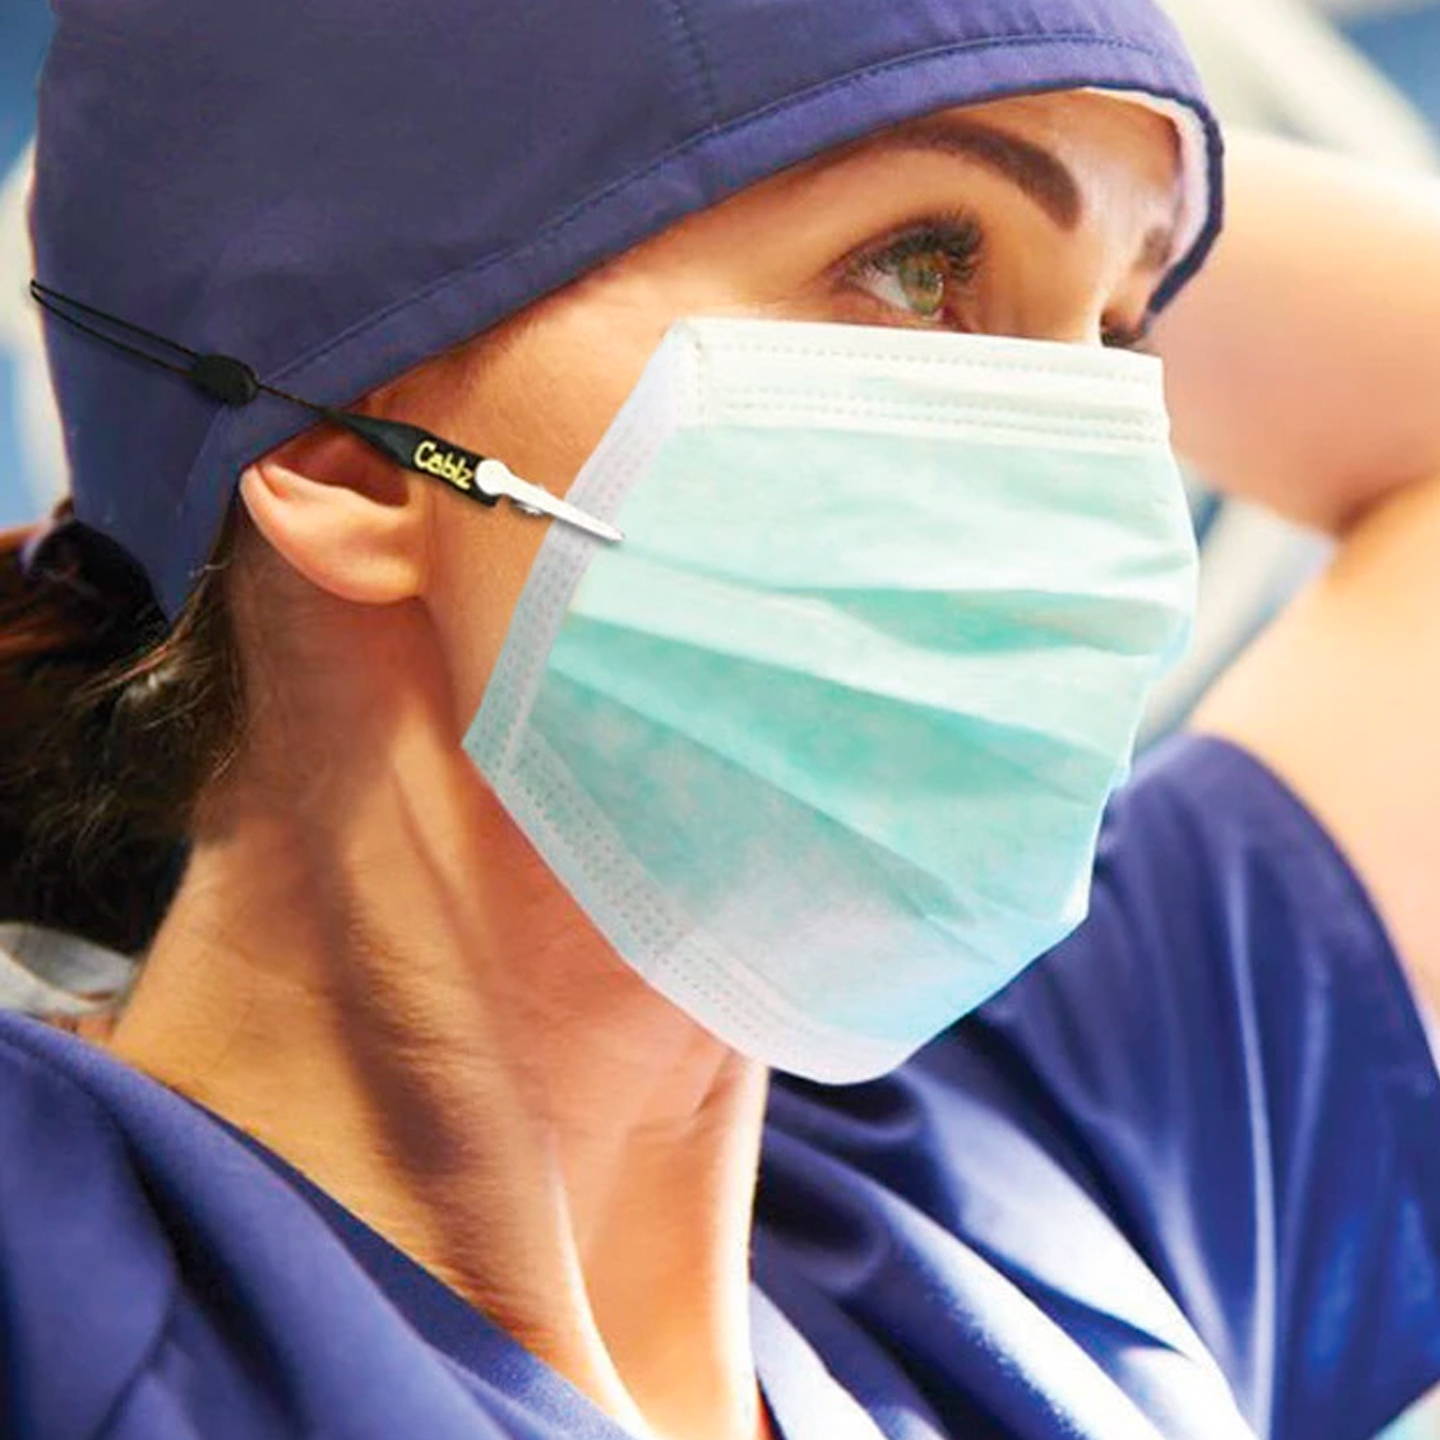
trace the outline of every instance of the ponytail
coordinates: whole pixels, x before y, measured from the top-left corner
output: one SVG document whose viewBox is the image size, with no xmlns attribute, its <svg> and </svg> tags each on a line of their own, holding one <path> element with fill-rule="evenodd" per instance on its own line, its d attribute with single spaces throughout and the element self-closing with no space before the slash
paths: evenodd
<svg viewBox="0 0 1440 1440">
<path fill-rule="evenodd" d="M 71 524 L 58 527 L 41 564 L 26 564 L 22 554 L 42 538 L 34 529 L 0 531 L 0 921 L 28 922 L 67 931 L 131 955 L 146 948 L 180 880 L 193 812 L 202 791 L 232 756 L 243 720 L 240 668 L 221 582 L 223 565 L 211 567 L 172 628 L 132 568 L 115 562 L 122 553 L 94 532 Z M 231 549 L 229 524 L 217 556 L 222 562 Z"/>
</svg>

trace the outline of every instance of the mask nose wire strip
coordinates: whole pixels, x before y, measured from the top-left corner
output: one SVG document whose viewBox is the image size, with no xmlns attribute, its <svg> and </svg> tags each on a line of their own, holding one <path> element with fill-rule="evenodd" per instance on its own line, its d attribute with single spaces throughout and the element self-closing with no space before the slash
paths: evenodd
<svg viewBox="0 0 1440 1440">
<path fill-rule="evenodd" d="M 62 321 L 114 348 L 186 378 L 207 397 L 233 407 L 249 405 L 262 391 L 298 406 L 354 434 L 391 461 L 409 470 L 439 478 L 477 502 L 493 508 L 504 493 L 524 513 L 562 519 L 610 540 L 623 538 L 620 532 L 539 488 L 512 476 L 502 464 L 443 440 L 420 427 L 320 405 L 261 381 L 250 366 L 235 357 L 200 352 L 54 290 L 32 278 L 28 290 L 35 301 Z M 74 311 L 144 339 L 156 348 L 185 359 L 185 364 L 120 338 L 70 312 Z M 482 475 L 501 488 L 486 488 Z"/>
</svg>

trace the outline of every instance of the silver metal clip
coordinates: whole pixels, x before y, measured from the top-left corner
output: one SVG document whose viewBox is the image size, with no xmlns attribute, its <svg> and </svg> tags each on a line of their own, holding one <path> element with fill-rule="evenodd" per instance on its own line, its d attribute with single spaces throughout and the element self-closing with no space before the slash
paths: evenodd
<svg viewBox="0 0 1440 1440">
<path fill-rule="evenodd" d="M 591 516 L 584 511 L 539 486 L 515 476 L 503 462 L 487 457 L 478 468 L 474 483 L 486 495 L 507 497 L 523 513 L 531 515 L 545 515 L 561 520 L 600 538 L 615 541 L 623 540 L 623 533 L 608 523 Z"/>
</svg>

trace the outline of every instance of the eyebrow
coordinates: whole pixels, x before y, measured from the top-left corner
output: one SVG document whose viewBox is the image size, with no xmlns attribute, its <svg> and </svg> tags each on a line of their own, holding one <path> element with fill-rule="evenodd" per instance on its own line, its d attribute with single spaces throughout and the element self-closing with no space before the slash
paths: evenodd
<svg viewBox="0 0 1440 1440">
<path fill-rule="evenodd" d="M 976 121 L 939 115 L 918 117 L 831 150 L 809 166 L 810 174 L 820 173 L 863 154 L 911 152 L 940 153 L 977 161 L 1007 178 L 1035 200 L 1062 229 L 1075 230 L 1084 215 L 1082 191 L 1070 169 L 1052 153 L 1037 144 Z"/>
</svg>

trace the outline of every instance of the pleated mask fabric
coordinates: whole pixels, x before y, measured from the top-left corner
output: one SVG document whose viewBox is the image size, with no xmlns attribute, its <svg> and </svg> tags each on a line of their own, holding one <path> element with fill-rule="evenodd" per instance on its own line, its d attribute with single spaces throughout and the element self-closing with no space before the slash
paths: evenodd
<svg viewBox="0 0 1440 1440">
<path fill-rule="evenodd" d="M 1194 535 L 1169 435 L 1159 360 L 1072 345 L 868 326 L 699 318 L 676 322 L 571 489 L 573 501 L 626 532 L 620 546 L 556 525 L 541 544 L 465 746 L 508 811 L 610 944 L 643 977 L 736 1050 L 814 1080 L 851 1083 L 884 1073 L 999 988 L 1084 919 L 1102 807 L 1126 774 L 1146 696 L 1188 637 L 1197 573 Z"/>
</svg>

